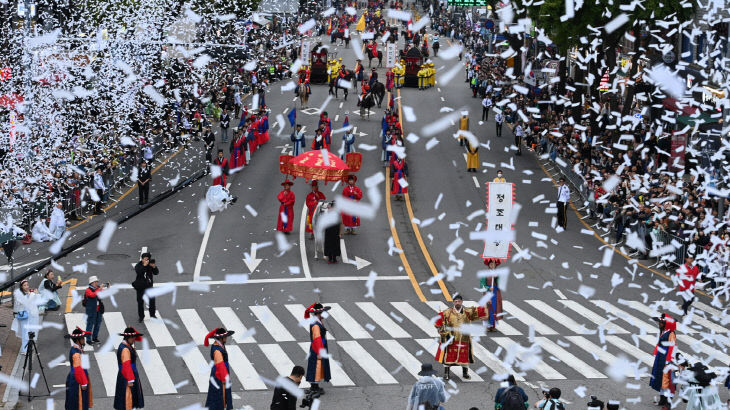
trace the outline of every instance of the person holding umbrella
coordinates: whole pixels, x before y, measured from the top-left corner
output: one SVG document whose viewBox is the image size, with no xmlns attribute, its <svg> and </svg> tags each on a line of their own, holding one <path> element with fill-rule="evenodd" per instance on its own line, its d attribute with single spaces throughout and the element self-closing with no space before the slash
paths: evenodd
<svg viewBox="0 0 730 410">
<path fill-rule="evenodd" d="M 138 332 L 132 327 L 127 327 L 123 332 L 119 334 L 123 339 L 118 348 L 116 353 L 119 370 L 117 376 L 113 408 L 116 410 L 131 410 L 133 407 L 139 409 L 144 408 L 144 398 L 138 371 L 137 366 L 137 353 L 134 345 L 135 341 L 141 341 L 143 334 Z"/>
<path fill-rule="evenodd" d="M 233 409 L 230 375 L 230 369 L 228 361 L 228 355 L 225 346 L 228 337 L 235 333 L 233 330 L 227 330 L 223 327 L 219 327 L 208 333 L 205 338 L 204 343 L 206 347 L 210 345 L 210 339 L 216 339 L 211 347 L 210 356 L 214 364 L 210 373 L 208 393 L 205 405 L 209 410 L 222 410 Z"/>
</svg>

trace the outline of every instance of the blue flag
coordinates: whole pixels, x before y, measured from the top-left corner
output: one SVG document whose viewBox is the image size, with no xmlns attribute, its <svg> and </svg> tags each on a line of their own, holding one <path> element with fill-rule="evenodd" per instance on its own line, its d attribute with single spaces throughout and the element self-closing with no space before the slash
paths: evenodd
<svg viewBox="0 0 730 410">
<path fill-rule="evenodd" d="M 296 122 L 296 108 L 294 108 L 289 112 L 288 117 L 290 124 L 290 126 L 294 127 Z"/>
<path fill-rule="evenodd" d="M 349 125 L 349 120 L 348 116 L 346 116 L 343 123 L 343 128 L 347 128 Z"/>
</svg>

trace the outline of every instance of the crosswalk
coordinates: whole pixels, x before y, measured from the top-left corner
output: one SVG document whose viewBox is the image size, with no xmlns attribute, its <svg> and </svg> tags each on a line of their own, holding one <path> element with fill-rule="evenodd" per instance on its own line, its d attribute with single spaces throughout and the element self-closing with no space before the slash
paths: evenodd
<svg viewBox="0 0 730 410">
<path fill-rule="evenodd" d="M 479 382 L 512 372 L 518 380 L 561 380 L 606 379 L 611 373 L 610 368 L 623 359 L 635 365 L 620 370 L 626 377 L 647 376 L 653 362 L 652 351 L 657 338 L 657 327 L 649 321 L 662 306 L 632 301 L 578 300 L 562 299 L 546 301 L 529 299 L 520 301 L 503 301 L 505 313 L 495 333 L 486 333 L 486 326 L 474 327 L 472 378 L 467 382 Z M 139 360 L 145 392 L 155 395 L 207 392 L 211 365 L 208 348 L 203 346 L 204 335 L 219 324 L 236 331 L 227 346 L 234 390 L 266 390 L 277 376 L 287 374 L 295 364 L 305 365 L 309 347 L 308 323 L 303 316 L 305 306 L 301 304 L 272 304 L 251 306 L 176 308 L 161 309 L 157 319 L 147 319 L 136 328 L 145 334 L 145 343 L 139 346 Z M 332 303 L 325 325 L 328 329 L 333 386 L 356 386 L 413 383 L 422 363 L 432 361 L 439 342 L 434 324 L 437 313 L 447 306 L 442 302 L 422 302 L 401 301 L 387 302 L 368 301 Z M 678 334 L 678 349 L 692 360 L 702 360 L 712 366 L 730 366 L 727 328 L 710 320 L 722 320 L 710 306 L 704 311 L 701 305 L 691 324 L 684 324 Z M 104 385 L 95 389 L 111 397 L 114 393 L 117 371 L 115 352 L 87 346 L 91 378 Z M 122 312 L 106 312 L 101 338 L 115 337 L 128 323 Z M 68 330 L 85 326 L 85 314 L 67 313 L 65 319 Z M 467 301 L 465 306 L 475 306 L 477 302 Z M 454 377 L 461 380 L 461 372 L 456 371 Z"/>
</svg>

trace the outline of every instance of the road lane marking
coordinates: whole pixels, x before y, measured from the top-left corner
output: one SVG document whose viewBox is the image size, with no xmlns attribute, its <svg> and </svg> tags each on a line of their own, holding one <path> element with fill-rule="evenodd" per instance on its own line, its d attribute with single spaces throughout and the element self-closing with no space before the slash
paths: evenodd
<svg viewBox="0 0 730 410">
<path fill-rule="evenodd" d="M 409 373 L 417 379 L 421 378 L 418 374 L 421 368 L 421 362 L 404 348 L 400 343 L 394 340 L 378 340 L 377 342 Z"/>
<path fill-rule="evenodd" d="M 633 344 L 626 341 L 617 336 L 613 335 L 607 335 L 605 340 L 617 347 L 624 352 L 628 354 L 641 361 L 650 367 L 652 367 L 654 362 L 654 356 L 638 348 Z"/>
<path fill-rule="evenodd" d="M 200 274 L 205 253 L 205 252 L 212 228 L 216 215 L 211 215 L 209 219 L 199 251 L 196 261 L 193 278 L 193 282 L 199 282 Z"/>
<path fill-rule="evenodd" d="M 289 375 L 294 365 L 282 348 L 282 347 L 277 344 L 259 344 L 258 346 L 276 370 L 277 374 L 270 378 L 275 380 L 277 376 L 285 377 Z M 299 386 L 301 388 L 309 388 L 310 384 L 303 378 Z"/>
<path fill-rule="evenodd" d="M 227 345 L 226 349 L 228 353 L 229 363 L 233 373 L 235 374 L 243 386 L 245 390 L 266 390 L 267 388 L 266 384 L 261 380 L 255 368 L 242 351 L 238 345 Z"/>
<path fill-rule="evenodd" d="M 252 336 L 244 336 L 248 330 L 236 314 L 231 307 L 214 307 L 213 310 L 221 321 L 221 323 L 225 323 L 227 329 L 237 332 L 232 336 L 236 343 L 256 343 Z"/>
<path fill-rule="evenodd" d="M 337 303 L 330 303 L 332 309 L 328 312 L 329 316 L 339 323 L 342 328 L 354 339 L 369 339 L 373 337 L 351 316 L 347 310 L 343 308 Z"/>
<path fill-rule="evenodd" d="M 107 397 L 112 397 L 115 395 L 117 374 L 119 369 L 116 356 L 116 351 L 110 352 L 98 352 L 94 353 L 95 358 L 101 374 Z"/>
<path fill-rule="evenodd" d="M 138 350 L 137 352 L 144 371 L 155 395 L 164 394 L 173 394 L 177 393 L 177 389 L 174 387 L 174 383 L 170 376 L 160 355 L 156 349 L 152 349 L 148 350 Z"/>
<path fill-rule="evenodd" d="M 308 262 L 308 259 L 306 249 L 306 240 L 305 236 L 306 224 L 306 217 L 308 213 L 307 204 L 306 206 L 306 200 L 303 204 L 302 211 L 300 217 L 300 227 L 299 231 L 300 249 L 300 253 L 302 264 L 302 271 L 306 279 L 311 279 L 311 274 Z"/>
<path fill-rule="evenodd" d="M 173 282 L 155 283 L 154 287 L 166 286 L 187 287 L 194 287 L 202 285 L 212 286 L 221 285 L 233 286 L 237 285 L 260 284 L 298 282 L 316 282 L 365 281 L 369 280 L 370 276 L 335 276 L 333 277 L 312 277 L 308 278 L 300 277 L 288 277 L 265 279 L 250 279 L 245 282 L 228 282 L 224 280 L 214 281 L 192 282 Z M 400 275 L 394 275 L 390 276 L 384 275 L 379 275 L 376 281 L 403 280 L 409 280 L 410 276 Z M 132 285 L 123 283 L 114 285 L 114 289 L 133 289 Z"/>
<path fill-rule="evenodd" d="M 543 313 L 555 321 L 569 329 L 573 333 L 583 335 L 596 334 L 597 330 L 590 330 L 583 324 L 578 323 L 571 318 L 541 300 L 527 300 L 526 302 L 542 313 Z"/>
<path fill-rule="evenodd" d="M 404 197 L 407 210 L 413 231 L 422 253 L 434 277 L 438 276 L 439 274 L 431 257 L 421 236 L 420 230 L 415 222 L 416 221 L 412 207 L 409 193 L 405 192 Z M 444 283 L 440 278 L 437 282 L 446 300 L 451 302 L 452 298 Z M 397 90 L 398 98 L 399 120 L 402 129 L 405 130 L 402 119 L 402 101 L 400 89 Z M 386 188 L 389 188 L 390 183 L 389 172 L 389 168 L 386 168 Z M 390 192 L 386 190 L 387 203 L 385 204 L 390 205 Z M 388 215 L 389 221 L 392 220 L 392 216 L 390 212 Z M 400 254 L 404 257 L 404 252 Z M 397 246 L 402 249 L 398 244 Z"/>
<path fill-rule="evenodd" d="M 558 296 L 559 298 L 564 300 L 568 298 L 558 289 L 554 289 L 554 291 Z M 513 244 L 518 251 L 518 252 L 522 252 L 521 251 L 518 247 L 517 249 L 517 245 L 513 243 Z"/>
<path fill-rule="evenodd" d="M 337 344 L 345 352 L 365 371 L 375 384 L 398 384 L 398 381 L 366 350 L 356 341 L 338 341 Z"/>
<path fill-rule="evenodd" d="M 629 332 L 603 317 L 586 308 L 578 302 L 570 300 L 559 300 L 560 303 L 574 311 L 595 324 L 600 326 L 602 325 L 610 334 L 628 334 Z"/>
<path fill-rule="evenodd" d="M 541 360 L 535 363 L 535 358 L 530 355 L 528 357 L 528 350 L 507 337 L 493 337 L 490 339 L 494 341 L 509 352 L 515 351 L 520 362 L 524 362 L 532 364 L 535 364 L 533 370 L 539 374 L 542 378 L 551 380 L 566 379 L 562 374 L 555 370 L 552 366 Z"/>
<path fill-rule="evenodd" d="M 416 342 L 423 347 L 426 352 L 435 352 L 439 344 L 439 342 L 435 339 L 416 339 Z M 470 373 L 471 379 L 464 379 L 461 372 L 454 372 L 451 376 L 455 376 L 465 382 L 482 382 L 484 381 L 479 375 L 474 372 Z"/>
<path fill-rule="evenodd" d="M 393 338 L 410 338 L 410 335 L 384 312 L 380 309 L 372 302 L 357 302 L 356 305 L 364 312 L 379 326 Z"/>
<path fill-rule="evenodd" d="M 504 309 L 508 315 L 514 316 L 518 320 L 528 326 L 532 326 L 537 333 L 544 335 L 553 335 L 558 334 L 555 330 L 544 324 L 539 320 L 530 315 L 509 301 L 503 300 Z"/>
<path fill-rule="evenodd" d="M 584 377 L 590 379 L 596 379 L 607 378 L 606 376 L 591 366 L 546 337 L 536 337 L 535 339 L 542 349 L 553 356 L 560 360 L 561 362 L 579 372 Z"/>
<path fill-rule="evenodd" d="M 480 188 L 480 185 L 478 180 L 476 176 L 472 176 L 474 183 L 476 188 Z"/>
<path fill-rule="evenodd" d="M 210 365 L 196 345 L 195 347 L 188 349 L 182 356 L 182 357 L 196 384 L 199 392 L 204 393 L 208 392 L 210 373 Z M 115 374 L 116 372 L 116 365 L 115 367 Z"/>
<path fill-rule="evenodd" d="M 262 305 L 257 306 L 249 306 L 249 308 L 259 320 L 261 324 L 261 326 L 265 328 L 277 342 L 294 341 L 296 340 L 286 328 L 273 313 L 268 306 Z M 290 367 L 287 371 L 288 373 L 291 369 Z"/>
<path fill-rule="evenodd" d="M 107 312 L 102 315 L 104 324 L 105 325 L 110 336 L 115 335 L 119 333 L 124 331 L 127 326 L 125 321 L 121 312 Z"/>
<path fill-rule="evenodd" d="M 66 307 L 65 311 L 67 314 L 72 312 L 73 302 L 73 297 L 76 287 L 77 282 L 77 278 L 73 278 L 66 281 L 63 281 L 62 284 L 70 283 L 66 300 Z M 70 332 L 74 331 L 70 328 Z"/>
<path fill-rule="evenodd" d="M 405 317 L 430 337 L 437 337 L 440 336 L 431 319 L 426 317 L 422 314 L 409 303 L 407 302 L 391 302 L 392 305 Z"/>
<path fill-rule="evenodd" d="M 508 370 L 500 359 L 479 343 L 473 341 L 472 346 L 474 356 L 497 374 L 505 376 L 511 374 L 515 375 L 515 379 L 518 381 L 523 381 L 525 380 L 523 376 L 517 374 L 518 372 L 512 370 Z"/>
<path fill-rule="evenodd" d="M 613 355 L 583 336 L 566 336 L 566 339 L 570 341 L 573 344 L 579 347 L 590 354 L 595 358 L 604 362 L 608 367 L 613 366 L 617 363 L 617 358 Z M 634 377 L 635 373 L 633 366 L 625 368 L 624 377 L 629 378 Z M 640 376 L 647 376 L 644 374 Z"/>
<path fill-rule="evenodd" d="M 147 332 L 154 343 L 156 347 L 161 347 L 176 346 L 176 344 L 165 324 L 159 311 L 157 311 L 156 314 L 157 318 L 144 317 L 144 323 L 147 329 Z"/>
<path fill-rule="evenodd" d="M 202 320 L 195 309 L 176 309 L 181 321 L 187 330 L 193 340 L 198 345 L 203 345 L 204 343 L 203 337 L 208 333 L 207 327 Z"/>
</svg>

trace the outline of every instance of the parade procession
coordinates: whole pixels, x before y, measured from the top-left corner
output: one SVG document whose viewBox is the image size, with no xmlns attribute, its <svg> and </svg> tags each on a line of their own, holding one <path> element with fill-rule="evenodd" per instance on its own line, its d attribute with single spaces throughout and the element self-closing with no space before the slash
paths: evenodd
<svg viewBox="0 0 730 410">
<path fill-rule="evenodd" d="M 730 410 L 730 160 L 729 1 L 614 1 L 363 0 L 210 2 L 157 0 L 88 2 L 9 0 L 0 3 L 0 240 L 5 258 L 0 261 L 0 409 L 205 409 L 610 410 Z"/>
</svg>

